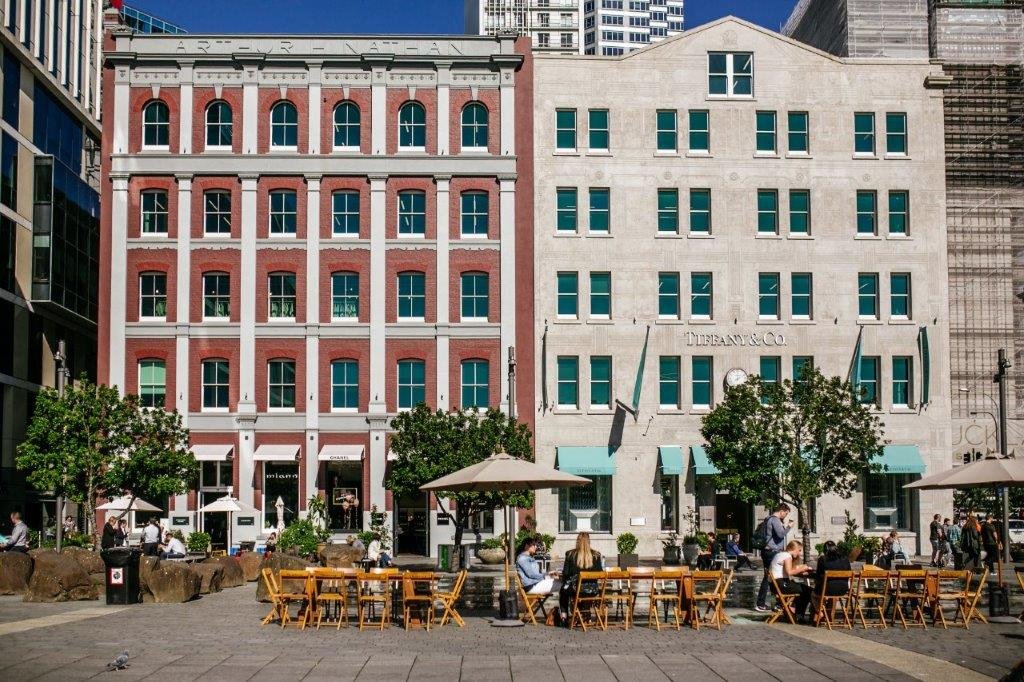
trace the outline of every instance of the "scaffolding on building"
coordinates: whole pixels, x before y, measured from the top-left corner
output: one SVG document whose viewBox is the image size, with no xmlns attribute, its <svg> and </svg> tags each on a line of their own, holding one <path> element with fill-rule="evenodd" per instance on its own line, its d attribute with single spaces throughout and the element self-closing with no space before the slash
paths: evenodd
<svg viewBox="0 0 1024 682">
<path fill-rule="evenodd" d="M 800 0 L 783 29 L 785 34 L 839 56 L 866 58 L 882 57 L 889 58 L 927 58 L 929 53 L 928 0 Z"/>
</svg>

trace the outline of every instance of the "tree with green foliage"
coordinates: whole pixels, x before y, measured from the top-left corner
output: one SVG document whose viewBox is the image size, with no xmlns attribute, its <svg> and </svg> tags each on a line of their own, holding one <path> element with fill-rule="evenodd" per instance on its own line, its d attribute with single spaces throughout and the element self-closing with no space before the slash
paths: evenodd
<svg viewBox="0 0 1024 682">
<path fill-rule="evenodd" d="M 772 506 L 781 500 L 796 509 L 803 536 L 805 559 L 809 558 L 811 506 L 816 498 L 831 494 L 847 498 L 854 492 L 861 476 L 882 469 L 875 461 L 882 449 L 882 423 L 866 404 L 862 404 L 852 384 L 838 377 L 825 377 L 815 368 L 805 365 L 798 381 L 766 382 L 756 374 L 745 383 L 727 390 L 724 400 L 703 418 L 701 431 L 709 459 L 717 467 L 716 484 L 742 500 Z"/>
<path fill-rule="evenodd" d="M 533 461 L 531 434 L 527 425 L 518 422 L 502 412 L 492 409 L 484 413 L 473 411 L 433 412 L 423 403 L 407 412 L 400 413 L 392 421 L 391 450 L 397 455 L 384 482 L 396 497 L 420 493 L 420 486 L 482 461 L 500 449 L 514 457 Z M 461 544 L 463 534 L 476 514 L 507 505 L 522 508 L 532 507 L 533 495 L 527 492 L 485 492 L 439 491 L 436 496 L 453 500 L 456 504 L 455 513 L 444 512 L 454 525 L 456 547 Z"/>
</svg>

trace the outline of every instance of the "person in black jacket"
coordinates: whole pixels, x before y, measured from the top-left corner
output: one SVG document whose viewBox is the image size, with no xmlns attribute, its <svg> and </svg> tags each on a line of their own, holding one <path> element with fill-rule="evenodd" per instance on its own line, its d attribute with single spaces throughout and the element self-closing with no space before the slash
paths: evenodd
<svg viewBox="0 0 1024 682">
<path fill-rule="evenodd" d="M 823 589 L 825 594 L 832 596 L 845 594 L 849 587 L 849 581 L 833 579 L 826 584 L 825 577 L 825 571 L 851 571 L 852 567 L 848 557 L 842 555 L 834 541 L 829 540 L 824 543 L 822 556 L 818 560 L 816 568 L 815 595 L 821 596 Z"/>
<path fill-rule="evenodd" d="M 575 548 L 566 553 L 563 568 L 561 575 L 562 586 L 559 593 L 559 605 L 563 623 L 568 624 L 569 608 L 576 594 L 579 575 L 581 571 L 598 571 L 603 570 L 603 559 L 599 553 L 591 549 L 589 536 L 588 532 L 582 532 L 578 534 Z M 583 590 L 587 590 L 589 586 L 584 583 Z"/>
<path fill-rule="evenodd" d="M 990 572 L 995 570 L 995 563 L 999 560 L 1000 540 L 998 531 L 992 514 L 987 514 L 984 524 L 981 527 L 981 535 L 982 547 L 985 552 L 984 563 Z"/>
<path fill-rule="evenodd" d="M 117 528 L 117 517 L 111 516 L 104 525 L 101 540 L 101 548 L 106 549 L 113 548 L 118 544 L 116 536 Z"/>
</svg>

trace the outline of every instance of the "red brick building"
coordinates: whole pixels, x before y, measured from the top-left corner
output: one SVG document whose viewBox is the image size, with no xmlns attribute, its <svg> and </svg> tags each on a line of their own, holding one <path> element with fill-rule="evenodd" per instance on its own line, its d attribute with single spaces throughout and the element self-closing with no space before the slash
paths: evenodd
<svg viewBox="0 0 1024 682">
<path fill-rule="evenodd" d="M 184 415 L 203 474 L 198 491 L 167 501 L 170 527 L 203 527 L 222 537 L 223 514 L 201 518 L 196 509 L 229 490 L 257 511 L 236 519 L 235 540 L 256 539 L 276 520 L 274 502 L 284 500 L 286 520 L 303 513 L 309 496 L 319 490 L 327 496 L 332 530 L 342 535 L 365 527 L 371 505 L 400 515 L 399 551 L 432 552 L 451 535 L 426 497 L 396 500 L 384 488 L 390 416 L 420 401 L 441 409 L 492 406 L 508 410 L 508 349 L 514 347 L 521 366 L 533 366 L 532 99 L 530 48 L 509 38 L 427 38 L 135 35 L 114 29 L 107 35 L 104 108 L 99 379 Z M 518 415 L 531 421 L 534 385 L 522 378 L 517 385 Z"/>
</svg>

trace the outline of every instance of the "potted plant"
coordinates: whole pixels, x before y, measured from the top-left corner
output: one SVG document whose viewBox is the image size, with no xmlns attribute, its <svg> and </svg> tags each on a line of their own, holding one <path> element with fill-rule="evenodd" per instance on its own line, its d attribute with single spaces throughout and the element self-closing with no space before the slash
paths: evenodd
<svg viewBox="0 0 1024 682">
<path fill-rule="evenodd" d="M 327 528 L 327 507 L 325 498 L 318 493 L 311 496 L 307 502 L 308 518 L 315 529 L 318 541 L 316 548 L 317 555 L 319 555 L 328 543 L 330 534 Z"/>
<path fill-rule="evenodd" d="M 699 525 L 699 518 L 695 509 L 688 507 L 684 515 L 684 517 L 690 530 L 683 538 L 683 557 L 687 564 L 691 565 L 695 562 L 701 551 L 700 538 L 698 529 Z"/>
<path fill-rule="evenodd" d="M 211 538 L 209 534 L 201 531 L 193 531 L 188 537 L 186 543 L 186 547 L 189 553 L 202 554 L 208 554 L 210 546 Z"/>
<path fill-rule="evenodd" d="M 281 532 L 277 544 L 278 551 L 295 553 L 303 557 L 316 558 L 317 547 L 321 540 L 318 531 L 308 519 L 301 519 L 292 523 Z"/>
<path fill-rule="evenodd" d="M 639 556 L 635 553 L 639 542 L 638 538 L 632 533 L 627 532 L 619 535 L 616 540 L 616 545 L 618 553 L 618 567 L 622 569 L 633 567 L 639 566 Z"/>
<path fill-rule="evenodd" d="M 504 562 L 506 553 L 504 548 L 505 544 L 505 536 L 500 536 L 488 538 L 481 543 L 481 549 L 476 553 L 481 562 L 489 565 L 500 564 Z"/>
<path fill-rule="evenodd" d="M 663 555 L 663 562 L 665 565 L 676 566 L 680 564 L 681 558 L 681 549 L 678 543 L 678 533 L 672 530 L 666 537 L 662 539 Z"/>
</svg>

